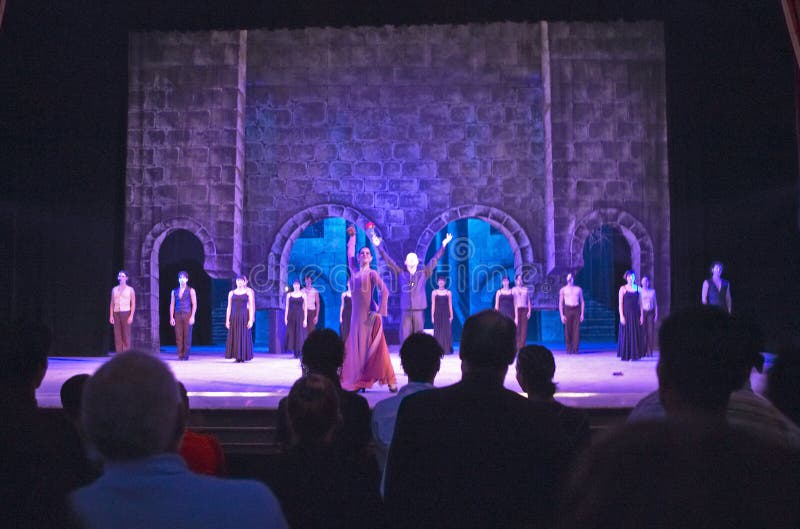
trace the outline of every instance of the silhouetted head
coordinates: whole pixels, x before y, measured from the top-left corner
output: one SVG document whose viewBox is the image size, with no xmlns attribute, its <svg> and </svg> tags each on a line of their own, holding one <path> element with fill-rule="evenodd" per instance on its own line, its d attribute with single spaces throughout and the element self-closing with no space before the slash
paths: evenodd
<svg viewBox="0 0 800 529">
<path fill-rule="evenodd" d="M 673 313 L 663 323 L 659 331 L 660 353 L 657 371 L 659 382 L 659 392 L 667 414 L 697 411 L 717 413 L 724 413 L 730 393 L 741 386 L 744 372 L 748 372 L 753 363 L 751 343 L 735 325 L 732 317 L 726 312 L 711 306 L 701 306 L 686 309 Z"/>
<path fill-rule="evenodd" d="M 298 445 L 315 446 L 329 443 L 333 440 L 335 432 L 342 421 L 339 405 L 338 391 L 335 385 L 326 376 L 311 374 L 296 381 L 290 390 L 287 400 L 287 416 L 293 444 Z"/>
<path fill-rule="evenodd" d="M 21 320 L 16 321 L 3 321 L 0 325 L 0 385 L 3 391 L 13 391 L 19 390 L 32 391 L 39 387 L 45 375 L 48 365 L 48 354 L 51 344 L 51 331 L 41 323 Z"/>
<path fill-rule="evenodd" d="M 519 350 L 516 365 L 517 379 L 522 389 L 527 393 L 545 399 L 551 398 L 555 394 L 556 386 L 552 381 L 555 371 L 555 364 L 552 352 L 546 347 L 539 345 L 527 345 Z"/>
<path fill-rule="evenodd" d="M 460 354 L 461 362 L 468 364 L 470 368 L 487 369 L 504 369 L 513 362 L 516 352 L 516 327 L 512 320 L 493 310 L 485 310 L 466 318 L 462 332 Z"/>
<path fill-rule="evenodd" d="M 330 329 L 320 327 L 309 334 L 302 346 L 302 365 L 312 374 L 319 374 L 327 377 L 334 381 L 338 381 L 338 374 L 344 360 L 344 344 L 339 334 Z"/>
<path fill-rule="evenodd" d="M 409 382 L 428 382 L 432 383 L 439 370 L 443 353 L 442 347 L 434 337 L 421 332 L 417 332 L 410 335 L 403 343 L 400 350 L 400 356 L 403 369 L 408 376 Z"/>
<path fill-rule="evenodd" d="M 185 426 L 185 416 L 177 382 L 168 366 L 156 357 L 142 352 L 129 351 L 118 355 L 100 367 L 86 383 L 83 395 L 82 422 L 87 435 L 103 456 L 110 460 L 129 460 L 176 451 Z"/>
<path fill-rule="evenodd" d="M 60 391 L 60 397 L 63 410 L 68 417 L 74 421 L 80 421 L 80 416 L 83 390 L 87 381 L 89 380 L 90 374 L 77 374 L 67 379 L 62 385 Z"/>
</svg>

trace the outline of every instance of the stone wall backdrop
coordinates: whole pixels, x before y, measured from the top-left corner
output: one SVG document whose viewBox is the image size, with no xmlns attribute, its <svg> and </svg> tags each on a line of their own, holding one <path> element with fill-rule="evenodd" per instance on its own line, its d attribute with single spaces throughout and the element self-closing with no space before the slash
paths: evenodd
<svg viewBox="0 0 800 529">
<path fill-rule="evenodd" d="M 667 183 L 663 32 L 659 23 L 546 23 L 542 22 L 398 27 L 314 28 L 291 30 L 132 35 L 128 178 L 127 266 L 141 273 L 138 286 L 147 297 L 158 246 L 170 229 L 189 229 L 204 243 L 207 271 L 216 278 L 244 271 L 256 289 L 258 310 L 269 310 L 270 337 L 279 336 L 280 312 L 292 245 L 304 228 L 327 217 L 342 217 L 361 226 L 374 221 L 390 253 L 398 259 L 411 250 L 424 255 L 436 231 L 461 218 L 483 218 L 509 239 L 515 265 L 535 287 L 537 307 L 554 309 L 557 289 L 567 270 L 580 267 L 585 237 L 602 224 L 614 225 L 631 243 L 633 264 L 654 275 L 664 311 L 669 307 L 669 209 Z M 147 341 L 147 315 L 137 320 L 137 340 Z"/>
<path fill-rule="evenodd" d="M 185 33 L 135 33 L 130 36 L 128 136 L 125 253 L 125 264 L 137 293 L 137 307 L 132 345 L 139 347 L 158 347 L 158 252 L 162 241 L 172 231 L 183 229 L 195 235 L 204 246 L 205 271 L 213 278 L 228 278 L 241 269 L 243 170 L 243 120 L 246 31 Z"/>
</svg>

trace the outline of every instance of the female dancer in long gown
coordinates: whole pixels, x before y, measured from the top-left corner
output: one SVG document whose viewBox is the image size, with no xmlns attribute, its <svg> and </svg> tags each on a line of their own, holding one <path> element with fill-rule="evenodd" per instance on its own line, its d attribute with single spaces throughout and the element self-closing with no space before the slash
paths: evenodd
<svg viewBox="0 0 800 529">
<path fill-rule="evenodd" d="M 623 275 L 627 283 L 619 288 L 618 307 L 620 318 L 618 341 L 618 357 L 625 361 L 641 359 L 644 352 L 644 346 L 642 326 L 642 316 L 639 287 L 635 284 L 636 278 L 634 270 L 629 270 Z"/>
<path fill-rule="evenodd" d="M 348 230 L 347 255 L 351 273 L 352 313 L 348 339 L 345 345 L 345 358 L 341 376 L 341 384 L 344 389 L 362 391 L 373 386 L 375 382 L 388 385 L 391 392 L 397 391 L 395 374 L 390 359 L 382 325 L 382 316 L 387 315 L 388 289 L 376 271 L 370 268 L 372 257 L 371 251 L 366 246 L 359 250 L 357 264 L 355 258 L 355 228 L 351 226 Z M 381 301 L 378 312 L 371 311 L 373 289 L 377 287 L 380 291 Z"/>
<path fill-rule="evenodd" d="M 452 323 L 453 315 L 451 291 L 445 288 L 446 279 L 440 276 L 437 280 L 438 289 L 433 290 L 431 297 L 431 308 L 434 331 L 434 336 L 441 346 L 445 354 L 450 354 L 453 352 L 452 341 Z"/>
<path fill-rule="evenodd" d="M 247 278 L 243 276 L 236 276 L 236 289 L 229 292 L 226 316 L 226 326 L 229 330 L 226 345 L 226 358 L 234 358 L 237 363 L 247 361 L 253 358 L 252 329 L 255 313 L 254 291 L 247 286 Z"/>
<path fill-rule="evenodd" d="M 349 335 L 350 326 L 352 314 L 352 294 L 350 288 L 349 279 L 347 285 L 347 290 L 341 294 L 340 317 L 340 337 L 345 344 Z"/>
<path fill-rule="evenodd" d="M 495 310 L 514 321 L 516 325 L 516 313 L 514 301 L 514 297 L 512 291 L 509 287 L 509 279 L 507 275 L 502 278 L 502 285 L 501 289 L 497 291 L 495 298 Z"/>
<path fill-rule="evenodd" d="M 284 351 L 292 353 L 295 358 L 299 358 L 301 354 L 306 335 L 307 322 L 306 293 L 301 289 L 299 280 L 295 279 L 293 283 L 293 291 L 286 294 L 285 315 L 285 322 L 286 330 Z"/>
</svg>

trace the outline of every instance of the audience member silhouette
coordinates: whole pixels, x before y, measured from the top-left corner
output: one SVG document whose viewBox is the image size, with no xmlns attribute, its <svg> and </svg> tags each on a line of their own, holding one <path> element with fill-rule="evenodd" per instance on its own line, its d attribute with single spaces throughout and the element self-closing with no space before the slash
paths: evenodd
<svg viewBox="0 0 800 529">
<path fill-rule="evenodd" d="M 275 463 L 269 482 L 279 499 L 291 527 L 307 529 L 375 527 L 382 518 L 382 506 L 375 474 L 364 466 L 342 456 L 335 443 L 342 420 L 339 403 L 340 389 L 328 377 L 312 374 L 295 382 L 287 398 L 286 409 L 290 440 L 289 446 Z"/>
<path fill-rule="evenodd" d="M 227 472 L 225 455 L 219 442 L 214 436 L 195 432 L 187 427 L 184 431 L 179 450 L 180 454 L 191 471 L 200 474 L 215 476 L 225 476 Z M 189 400 L 187 390 L 182 383 L 178 382 L 183 412 L 188 421 L 189 415 Z"/>
<path fill-rule="evenodd" d="M 185 427 L 185 411 L 181 402 L 177 382 L 168 367 L 158 359 L 145 353 L 130 352 L 115 357 L 100 367 L 87 383 L 84 391 L 82 418 L 88 437 L 106 459 L 105 472 L 96 482 L 72 493 L 72 505 L 83 527 L 87 529 L 113 527 L 117 529 L 150 527 L 189 528 L 249 527 L 282 528 L 287 526 L 279 505 L 267 487 L 255 481 L 225 480 L 191 473 L 177 452 Z"/>
<path fill-rule="evenodd" d="M 344 360 L 344 343 L 335 331 L 325 328 L 319 328 L 309 334 L 303 345 L 301 360 L 304 374 L 314 374 L 321 375 L 331 380 L 337 388 L 342 417 L 342 424 L 336 434 L 335 445 L 349 456 L 370 460 L 372 465 L 376 465 L 368 450 L 371 439 L 369 404 L 364 397 L 342 389 L 339 382 L 339 376 Z M 290 442 L 290 432 L 288 428 L 287 399 L 283 398 L 279 401 L 276 431 L 277 441 L 287 448 Z"/>
<path fill-rule="evenodd" d="M 556 416 L 566 437 L 570 440 L 576 451 L 581 450 L 589 444 L 591 436 L 589 418 L 587 413 L 583 410 L 562 405 L 554 399 L 556 384 L 552 381 L 556 367 L 552 352 L 546 347 L 539 345 L 529 345 L 521 348 L 517 356 L 516 369 L 516 376 L 522 390 L 527 393 L 531 405 L 540 410 L 552 413 Z"/>
<path fill-rule="evenodd" d="M 51 336 L 49 330 L 40 324 L 19 321 L 0 323 L 0 424 L 0 444 L 2 451 L 0 462 L 0 502 L 3 506 L 2 521 L 5 527 L 71 527 L 67 498 L 68 492 L 89 482 L 93 476 L 77 430 L 59 410 L 39 409 L 35 394 L 47 371 Z"/>
<path fill-rule="evenodd" d="M 66 380 L 62 385 L 60 391 L 60 398 L 64 414 L 73 424 L 80 425 L 80 416 L 82 395 L 83 389 L 91 375 L 83 373 L 75 375 Z"/>
<path fill-rule="evenodd" d="M 682 528 L 705 529 L 784 529 L 800 527 L 798 516 L 800 468 L 797 463 L 797 454 L 750 436 L 747 432 L 722 425 L 696 421 L 668 420 L 630 424 L 593 444 L 576 467 L 569 480 L 559 509 L 560 519 L 556 526 L 560 529 L 667 529 Z"/>
<path fill-rule="evenodd" d="M 393 436 L 398 409 L 404 398 L 417 392 L 434 388 L 433 382 L 441 366 L 441 359 L 444 352 L 437 339 L 427 334 L 419 332 L 410 335 L 403 343 L 400 350 L 401 365 L 408 377 L 409 383 L 401 389 L 397 395 L 378 402 L 373 409 L 372 418 L 372 431 L 378 460 L 381 470 L 385 469 L 386 461 L 390 444 Z"/>
<path fill-rule="evenodd" d="M 764 359 L 761 353 L 763 339 L 759 328 L 750 322 L 733 317 L 715 307 L 707 306 L 680 313 L 667 320 L 661 330 L 662 351 L 666 347 L 667 362 L 679 369 L 681 365 L 698 371 L 694 378 L 683 373 L 684 385 L 691 387 L 703 384 L 705 380 L 715 381 L 724 376 L 732 376 L 736 389 L 731 392 L 724 410 L 724 416 L 728 424 L 733 427 L 746 429 L 752 434 L 768 441 L 800 449 L 800 429 L 787 418 L 768 400 L 752 390 L 749 383 L 752 368 L 762 371 Z M 637 403 L 628 418 L 628 422 L 665 419 L 666 413 L 659 394 L 660 390 L 650 394 Z M 665 373 L 670 381 L 671 371 L 668 369 Z M 680 359 L 691 354 L 691 358 Z"/>
<path fill-rule="evenodd" d="M 795 346 L 783 348 L 779 353 L 768 373 L 768 378 L 766 394 L 774 405 L 798 426 L 800 426 L 800 391 L 798 391 L 798 383 L 800 383 L 800 347 Z"/>
<path fill-rule="evenodd" d="M 538 414 L 524 397 L 503 387 L 504 378 L 516 352 L 516 330 L 514 321 L 495 311 L 483 311 L 468 318 L 464 325 L 461 340 L 462 380 L 452 386 L 419 392 L 404 399 L 400 406 L 386 469 L 385 496 L 389 517 L 396 527 L 409 528 L 484 527 L 488 528 L 543 527 L 548 525 L 553 508 L 554 492 L 569 455 L 568 444 L 552 414 Z"/>
</svg>

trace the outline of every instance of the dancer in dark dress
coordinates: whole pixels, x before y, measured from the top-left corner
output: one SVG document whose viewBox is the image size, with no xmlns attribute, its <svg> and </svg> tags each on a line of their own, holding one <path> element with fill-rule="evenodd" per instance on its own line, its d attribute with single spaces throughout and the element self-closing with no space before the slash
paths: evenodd
<svg viewBox="0 0 800 529">
<path fill-rule="evenodd" d="M 618 357 L 626 361 L 639 359 L 643 356 L 644 348 L 640 294 L 640 288 L 635 284 L 636 276 L 634 270 L 627 270 L 624 275 L 627 283 L 619 288 L 618 305 L 620 320 L 618 339 Z"/>
<path fill-rule="evenodd" d="M 341 294 L 340 315 L 339 319 L 340 323 L 340 336 L 343 342 L 346 342 L 349 335 L 352 312 L 352 294 L 350 290 L 350 286 L 348 281 L 347 290 Z"/>
<path fill-rule="evenodd" d="M 505 275 L 502 279 L 502 288 L 497 291 L 495 298 L 495 310 L 517 323 L 516 313 L 514 301 L 514 297 L 512 291 L 509 287 L 509 278 Z"/>
<path fill-rule="evenodd" d="M 452 322 L 453 316 L 451 292 L 445 288 L 446 279 L 440 276 L 437 280 L 438 288 L 431 293 L 431 307 L 434 330 L 434 336 L 445 354 L 450 354 L 453 352 L 452 339 Z"/>
<path fill-rule="evenodd" d="M 236 289 L 229 292 L 226 314 L 226 327 L 229 331 L 226 344 L 226 358 L 234 358 L 237 363 L 253 359 L 252 329 L 255 314 L 254 291 L 247 286 L 247 278 L 239 275 L 236 279 Z"/>
<path fill-rule="evenodd" d="M 286 294 L 285 313 L 285 323 L 286 329 L 284 349 L 287 352 L 292 353 L 295 358 L 300 358 L 303 343 L 305 339 L 307 327 L 307 300 L 305 292 L 301 290 L 299 280 L 293 281 L 293 291 Z"/>
</svg>

